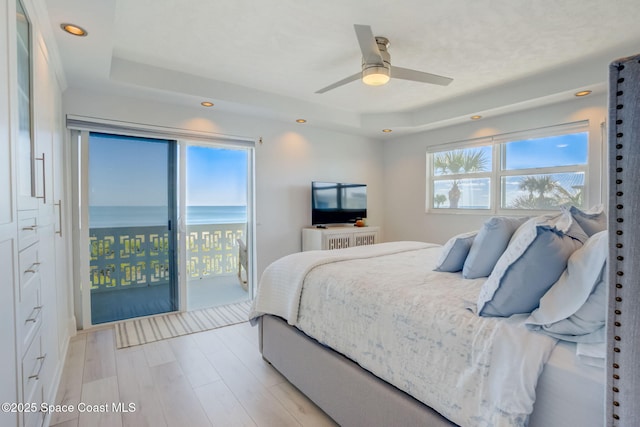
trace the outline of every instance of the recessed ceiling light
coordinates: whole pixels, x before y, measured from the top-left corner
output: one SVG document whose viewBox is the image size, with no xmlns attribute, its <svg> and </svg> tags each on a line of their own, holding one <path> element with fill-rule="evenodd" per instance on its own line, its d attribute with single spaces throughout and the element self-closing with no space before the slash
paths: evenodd
<svg viewBox="0 0 640 427">
<path fill-rule="evenodd" d="M 470 119 L 473 120 L 478 120 L 482 118 L 482 116 L 480 115 L 473 115 L 475 116 L 471 116 Z"/>
<path fill-rule="evenodd" d="M 308 121 L 304 119 L 296 119 L 296 122 L 299 123 L 305 123 Z"/>
<path fill-rule="evenodd" d="M 585 91 L 580 91 L 574 94 L 575 96 L 579 97 L 586 96 L 592 93 L 592 91 L 590 90 L 583 90 Z"/>
<path fill-rule="evenodd" d="M 383 134 L 384 133 L 388 133 L 392 132 L 392 129 L 382 129 Z"/>
<path fill-rule="evenodd" d="M 88 32 L 84 29 L 81 27 L 73 24 L 67 23 L 62 23 L 60 26 L 64 31 L 72 35 L 82 37 L 87 36 Z"/>
<path fill-rule="evenodd" d="M 201 101 L 201 105 L 205 107 L 210 107 L 214 106 L 214 103 L 206 101 L 202 102 Z"/>
</svg>

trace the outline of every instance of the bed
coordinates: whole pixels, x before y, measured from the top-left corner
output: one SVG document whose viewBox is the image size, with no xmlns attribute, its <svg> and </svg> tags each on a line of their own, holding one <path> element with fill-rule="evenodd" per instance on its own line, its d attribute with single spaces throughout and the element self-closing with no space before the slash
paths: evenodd
<svg viewBox="0 0 640 427">
<path fill-rule="evenodd" d="M 443 246 L 417 242 L 392 242 L 377 245 L 333 251 L 314 251 L 291 255 L 271 265 L 263 277 L 260 288 L 277 291 L 260 293 L 254 306 L 253 318 L 261 321 L 261 350 L 264 358 L 343 426 L 432 425 L 525 426 L 531 413 L 531 426 L 566 425 L 577 422 L 583 426 L 601 426 L 604 412 L 604 369 L 582 364 L 576 355 L 576 344 L 565 343 L 558 346 L 554 338 L 527 330 L 522 326 L 526 316 L 481 318 L 470 308 L 487 278 L 465 279 L 458 273 L 433 271 L 443 250 Z M 576 410 L 567 410 L 568 399 Z M 545 394 L 536 401 L 535 394 Z"/>
<path fill-rule="evenodd" d="M 587 343 L 570 342 L 530 329 L 522 331 L 523 315 L 474 322 L 469 319 L 478 314 L 483 279 L 462 279 L 458 273 L 432 271 L 446 248 L 418 242 L 398 242 L 381 249 L 367 249 L 353 253 L 313 253 L 296 256 L 297 260 L 276 265 L 272 280 L 275 291 L 266 296 L 260 294 L 271 286 L 261 282 L 251 315 L 252 322 L 260 326 L 260 352 L 274 367 L 342 426 L 447 426 L 451 425 L 608 426 L 634 426 L 640 424 L 640 376 L 637 371 L 640 323 L 640 292 L 636 281 L 639 253 L 631 240 L 638 232 L 639 221 L 625 220 L 625 213 L 640 207 L 637 192 L 625 191 L 625 184 L 638 181 L 640 152 L 638 140 L 640 56 L 616 61 L 610 67 L 609 163 L 610 167 L 608 219 L 608 271 L 603 269 L 599 277 L 607 283 L 606 359 L 602 357 L 602 348 L 593 353 Z M 431 283 L 445 283 L 444 287 L 454 288 L 457 300 L 452 311 L 439 311 L 443 289 Z M 390 275 L 389 265 L 399 263 L 403 281 L 374 285 L 378 278 Z M 388 361 L 395 352 L 409 354 L 412 365 Z M 534 356 L 520 370 L 510 362 L 521 360 L 525 349 Z M 447 343 L 415 332 L 436 329 Z M 503 379 L 482 369 L 495 365 L 499 360 Z M 351 340 L 333 336 L 334 330 L 351 329 Z M 456 359 L 475 361 L 469 372 L 454 363 Z M 509 335 L 525 336 L 520 346 L 510 347 Z M 484 388 L 494 391 L 478 399 L 473 393 Z M 426 349 L 412 350 L 416 341 L 428 342 Z M 519 373 L 530 378 L 513 383 L 514 373 Z M 437 346 L 446 347 L 445 357 L 435 355 Z M 344 280 L 343 271 L 358 271 L 354 277 Z M 501 348 L 507 357 L 492 354 L 493 348 Z M 462 335 L 460 347 L 448 337 Z M 368 303 L 361 300 L 363 293 L 374 297 Z M 484 378 L 484 387 L 469 378 Z M 426 379 L 425 384 L 417 384 L 413 377 Z M 526 397 L 510 400 L 509 393 Z M 439 317 L 445 323 L 428 323 Z M 457 328 L 442 327 L 455 322 Z M 401 326 L 388 323 L 394 318 Z M 414 311 L 417 317 L 404 316 Z M 507 340 L 492 340 L 496 335 Z M 306 288 L 305 283 L 317 283 Z"/>
</svg>

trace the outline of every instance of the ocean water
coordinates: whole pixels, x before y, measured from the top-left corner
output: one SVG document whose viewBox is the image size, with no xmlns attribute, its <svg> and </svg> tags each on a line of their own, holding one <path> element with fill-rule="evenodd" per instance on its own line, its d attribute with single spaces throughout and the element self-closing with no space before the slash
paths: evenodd
<svg viewBox="0 0 640 427">
<path fill-rule="evenodd" d="M 167 207 L 149 206 L 89 206 L 89 228 L 126 227 L 167 225 L 168 213 Z M 187 206 L 186 211 L 186 225 L 233 223 L 242 223 L 247 221 L 246 206 Z"/>
</svg>

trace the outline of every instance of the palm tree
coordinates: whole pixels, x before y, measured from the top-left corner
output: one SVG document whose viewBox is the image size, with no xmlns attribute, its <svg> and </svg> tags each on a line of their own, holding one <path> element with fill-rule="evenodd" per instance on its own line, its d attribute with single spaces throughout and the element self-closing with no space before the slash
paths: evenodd
<svg viewBox="0 0 640 427">
<path fill-rule="evenodd" d="M 444 174 L 457 174 L 483 171 L 487 169 L 488 160 L 483 151 L 479 150 L 454 150 L 436 154 L 433 163 L 435 171 L 439 170 Z M 461 192 L 458 185 L 458 179 L 454 179 L 453 184 L 449 192 L 449 208 L 458 208 L 458 203 L 461 196 Z"/>
<path fill-rule="evenodd" d="M 436 208 L 439 208 L 442 203 L 446 202 L 447 198 L 446 196 L 442 194 L 439 194 L 434 196 L 434 202 L 436 206 Z"/>
<path fill-rule="evenodd" d="M 575 190 L 575 193 L 572 193 L 563 187 L 559 185 L 556 189 L 556 193 L 554 196 L 557 200 L 557 204 L 563 206 L 571 206 L 582 207 L 584 199 L 583 192 L 584 186 L 580 185 L 580 186 L 571 187 Z"/>
<path fill-rule="evenodd" d="M 577 201 L 581 207 L 582 192 L 578 191 L 576 194 L 572 194 L 553 179 L 552 175 L 544 175 L 542 176 L 528 176 L 523 178 L 519 185 L 520 189 L 529 193 L 528 195 L 524 195 L 517 198 L 513 201 L 512 206 L 516 208 L 525 209 L 552 209 L 564 204 L 572 204 Z"/>
</svg>

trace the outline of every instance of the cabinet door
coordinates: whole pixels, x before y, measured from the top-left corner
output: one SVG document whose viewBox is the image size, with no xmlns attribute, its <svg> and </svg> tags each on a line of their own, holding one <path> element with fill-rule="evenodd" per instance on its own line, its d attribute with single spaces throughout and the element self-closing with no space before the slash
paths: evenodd
<svg viewBox="0 0 640 427">
<path fill-rule="evenodd" d="M 34 158 L 32 81 L 33 77 L 32 63 L 33 59 L 33 36 L 32 27 L 27 13 L 20 0 L 9 0 L 9 9 L 14 18 L 9 20 L 9 30 L 8 49 L 10 61 L 9 66 L 11 72 L 9 76 L 12 104 L 16 106 L 11 113 L 12 125 L 12 138 L 16 143 L 17 201 L 19 209 L 33 209 L 37 208 L 35 172 L 36 167 Z"/>
<path fill-rule="evenodd" d="M 13 168 L 12 155 L 12 151 L 10 145 L 11 138 L 9 122 L 9 80 L 7 63 L 8 57 L 5 55 L 0 55 L 0 224 L 7 224 L 12 222 L 13 210 L 13 189 L 11 172 Z M 0 31 L 0 49 L 4 49 L 7 43 L 6 31 Z M 4 22 L 7 18 L 6 13 L 6 8 L 0 8 L 0 26 L 4 26 Z"/>
<path fill-rule="evenodd" d="M 3 347 L 0 356 L 0 399 L 4 402 L 17 402 L 17 362 L 16 355 L 13 293 L 16 265 L 15 253 L 16 243 L 14 239 L 3 239 L 1 227 L 0 230 L 0 302 L 2 309 L 0 309 L 0 341 Z M 17 414 L 3 411 L 0 414 L 0 425 L 9 426 L 17 424 Z"/>
<path fill-rule="evenodd" d="M 349 247 L 353 246 L 352 239 L 353 233 L 334 233 L 330 234 L 328 233 L 324 235 L 325 240 L 325 244 L 323 245 L 323 249 L 331 250 L 332 249 L 340 249 Z"/>
<path fill-rule="evenodd" d="M 52 172 L 53 176 L 52 183 L 53 188 L 52 195 L 52 200 L 54 207 L 54 239 L 55 269 L 57 300 L 56 308 L 59 337 L 58 347 L 61 354 L 69 333 L 74 332 L 68 330 L 69 321 L 73 318 L 72 314 L 73 306 L 70 299 L 72 296 L 71 292 L 67 287 L 70 282 L 69 278 L 68 257 L 70 243 L 69 239 L 70 235 L 67 220 L 68 216 L 66 212 L 67 206 L 65 195 L 64 178 L 65 170 L 63 135 L 63 125 L 61 101 L 61 96 L 57 96 L 58 101 L 54 105 L 54 124 L 52 140 Z"/>
<path fill-rule="evenodd" d="M 14 160 L 15 138 L 11 135 L 10 90 L 16 90 L 12 87 L 9 70 L 12 64 L 11 56 L 3 53 L 0 57 L 0 342 L 2 346 L 0 353 L 0 402 L 17 402 L 18 378 L 18 363 L 15 332 L 15 316 L 14 293 L 17 277 L 17 230 L 15 212 L 15 158 Z M 10 1 L 8 6 L 3 1 L 0 11 L 0 52 L 15 52 L 14 46 L 8 44 L 16 22 L 14 4 Z M 0 411 L 0 426 L 14 426 L 18 424 L 18 413 Z"/>
<path fill-rule="evenodd" d="M 53 195 L 53 151 L 52 147 L 53 141 L 55 105 L 54 106 L 55 77 L 47 59 L 47 54 L 39 44 L 34 50 L 34 97 L 35 101 L 34 110 L 34 134 L 35 144 L 34 161 L 35 191 L 42 223 L 46 224 L 55 221 Z"/>
<path fill-rule="evenodd" d="M 377 243 L 377 231 L 369 231 L 367 232 L 358 232 L 354 233 L 354 246 L 371 245 Z"/>
</svg>

